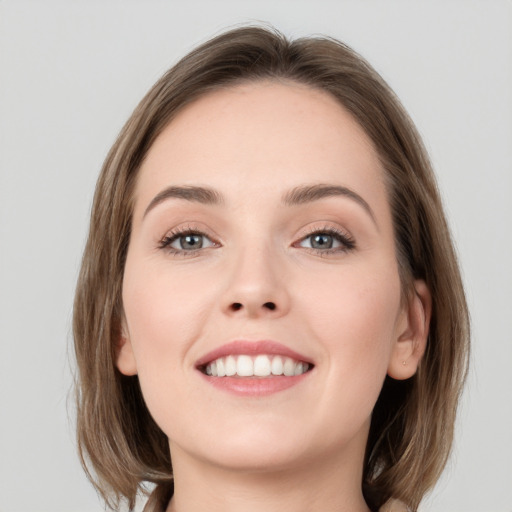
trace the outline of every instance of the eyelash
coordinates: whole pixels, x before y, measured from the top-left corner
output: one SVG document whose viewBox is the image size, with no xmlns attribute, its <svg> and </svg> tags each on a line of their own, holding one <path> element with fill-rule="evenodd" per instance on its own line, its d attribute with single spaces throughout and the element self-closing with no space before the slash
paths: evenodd
<svg viewBox="0 0 512 512">
<path fill-rule="evenodd" d="M 294 247 L 315 235 L 327 235 L 332 237 L 341 244 L 341 246 L 327 249 L 321 249 L 310 247 L 303 247 L 305 249 L 321 256 L 327 256 L 338 253 L 346 253 L 356 248 L 355 240 L 347 233 L 333 227 L 326 227 L 322 229 L 313 228 L 306 236 L 302 237 L 299 241 L 294 243 Z"/>
<path fill-rule="evenodd" d="M 177 228 L 167 234 L 158 244 L 158 248 L 167 251 L 173 255 L 185 257 L 192 257 L 198 254 L 198 252 L 207 248 L 190 249 L 192 250 L 176 249 L 170 245 L 180 238 L 189 235 L 195 235 L 204 237 L 211 241 L 213 245 L 218 247 L 220 244 L 211 239 L 211 237 L 206 234 L 202 230 L 187 226 Z"/>
<path fill-rule="evenodd" d="M 341 244 L 341 246 L 327 249 L 320 249 L 312 247 L 302 247 L 305 249 L 321 256 L 327 256 L 332 254 L 348 252 L 356 248 L 355 240 L 347 233 L 332 227 L 326 227 L 322 229 L 312 229 L 309 233 L 293 244 L 293 247 L 300 247 L 301 243 L 315 235 L 328 235 Z M 207 238 L 213 245 L 219 247 L 220 244 L 211 239 L 208 235 L 199 229 L 188 226 L 177 228 L 166 235 L 158 244 L 158 248 L 167 251 L 173 255 L 188 257 L 192 257 L 198 254 L 202 250 L 209 247 L 187 250 L 174 248 L 170 245 L 180 238 L 189 235 L 195 235 Z"/>
</svg>

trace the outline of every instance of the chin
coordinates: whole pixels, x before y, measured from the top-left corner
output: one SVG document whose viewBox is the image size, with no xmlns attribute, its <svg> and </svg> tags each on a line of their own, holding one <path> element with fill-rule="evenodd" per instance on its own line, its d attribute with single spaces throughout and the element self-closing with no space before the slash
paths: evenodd
<svg viewBox="0 0 512 512">
<path fill-rule="evenodd" d="M 183 439 L 181 443 L 176 442 L 179 451 L 185 450 L 188 456 L 224 470 L 246 473 L 273 473 L 309 467 L 317 461 L 324 461 L 335 453 L 339 455 L 346 450 L 350 451 L 352 442 L 357 438 L 356 444 L 364 450 L 366 431 L 355 434 L 349 431 L 343 436 L 343 428 L 339 429 L 339 425 L 323 430 L 305 428 L 295 422 L 281 421 L 254 421 L 250 424 L 243 425 L 241 421 L 235 422 L 225 422 L 221 428 L 211 428 L 215 425 L 205 424 L 205 432 L 197 431 L 193 438 Z M 174 443 L 170 441 L 171 455 L 173 455 Z M 213 438 L 212 431 L 217 433 Z"/>
<path fill-rule="evenodd" d="M 292 446 L 283 446 L 282 439 L 280 443 L 267 442 L 264 446 L 259 442 L 254 442 L 250 441 L 233 444 L 226 446 L 217 446 L 213 452 L 209 451 L 207 455 L 210 463 L 228 470 L 246 473 L 270 473 L 284 471 L 301 465 L 301 462 L 305 462 L 310 459 L 305 452 L 296 445 Z"/>
</svg>

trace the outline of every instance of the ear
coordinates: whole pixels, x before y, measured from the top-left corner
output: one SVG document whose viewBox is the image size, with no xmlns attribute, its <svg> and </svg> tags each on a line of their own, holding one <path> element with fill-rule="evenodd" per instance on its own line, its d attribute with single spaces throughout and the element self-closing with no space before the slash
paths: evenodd
<svg viewBox="0 0 512 512">
<path fill-rule="evenodd" d="M 137 374 L 137 367 L 132 345 L 128 332 L 125 320 L 123 318 L 121 329 L 121 333 L 116 344 L 116 366 L 121 373 L 127 376 L 132 376 Z"/>
<path fill-rule="evenodd" d="M 416 373 L 421 359 L 425 351 L 428 337 L 431 314 L 431 294 L 426 284 L 423 280 L 416 280 L 414 283 L 414 290 L 403 311 L 398 323 L 397 336 L 390 359 L 388 369 L 388 375 L 393 378 L 399 380 L 407 379 L 411 377 Z"/>
</svg>

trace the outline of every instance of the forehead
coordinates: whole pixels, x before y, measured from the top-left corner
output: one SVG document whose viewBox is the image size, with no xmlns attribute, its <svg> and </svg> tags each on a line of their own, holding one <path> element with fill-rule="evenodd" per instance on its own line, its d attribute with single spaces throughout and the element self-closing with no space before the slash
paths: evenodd
<svg viewBox="0 0 512 512">
<path fill-rule="evenodd" d="M 236 85 L 207 94 L 185 107 L 159 135 L 147 154 L 139 173 L 135 200 L 146 204 L 160 189 L 174 183 L 186 185 L 206 184 L 236 193 L 243 187 L 256 193 L 270 194 L 299 184 L 325 182 L 356 188 L 370 196 L 384 193 L 382 165 L 370 139 L 348 111 L 332 96 L 326 92 L 292 82 L 266 81 Z"/>
</svg>

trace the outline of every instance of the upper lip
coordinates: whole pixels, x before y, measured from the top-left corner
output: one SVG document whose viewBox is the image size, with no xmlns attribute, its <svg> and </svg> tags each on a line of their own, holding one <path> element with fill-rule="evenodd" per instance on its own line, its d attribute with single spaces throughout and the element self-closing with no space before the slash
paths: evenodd
<svg viewBox="0 0 512 512">
<path fill-rule="evenodd" d="M 235 340 L 219 347 L 209 352 L 200 358 L 196 363 L 196 367 L 201 367 L 217 359 L 231 355 L 256 355 L 263 354 L 284 356 L 299 361 L 313 364 L 311 360 L 305 356 L 293 350 L 278 342 L 270 340 L 249 341 L 245 340 Z"/>
</svg>

